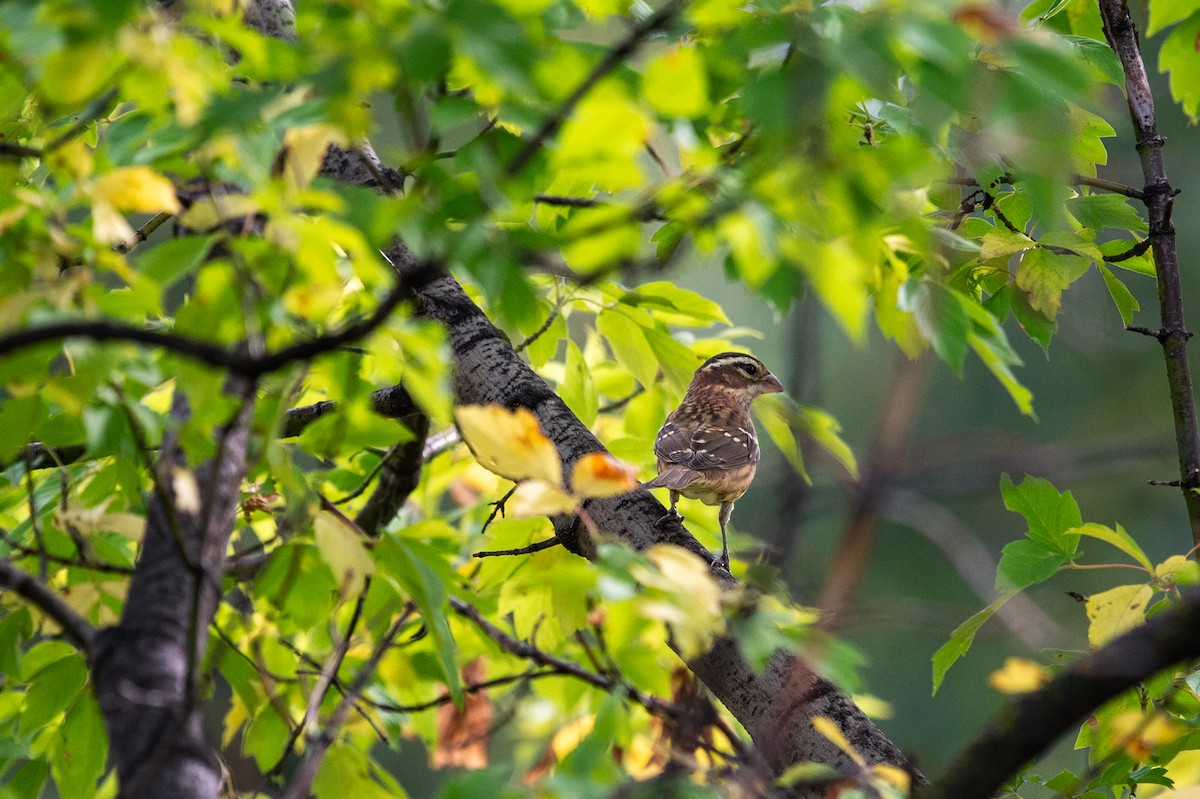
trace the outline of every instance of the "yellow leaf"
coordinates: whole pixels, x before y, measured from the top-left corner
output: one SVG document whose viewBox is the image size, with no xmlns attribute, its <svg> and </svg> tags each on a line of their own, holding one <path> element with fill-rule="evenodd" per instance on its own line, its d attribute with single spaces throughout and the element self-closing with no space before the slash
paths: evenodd
<svg viewBox="0 0 1200 799">
<path fill-rule="evenodd" d="M 577 498 L 559 488 L 541 480 L 534 480 L 519 484 L 512 495 L 505 504 L 505 509 L 508 514 L 514 517 L 548 516 L 572 512 L 578 504 Z"/>
<path fill-rule="evenodd" d="M 571 486 L 573 493 L 579 497 L 588 498 L 608 497 L 630 492 L 639 485 L 636 475 L 637 471 L 635 467 L 604 452 L 593 452 L 585 455 L 578 460 L 572 470 Z"/>
<path fill-rule="evenodd" d="M 92 196 L 98 202 L 106 203 L 121 211 L 130 212 L 155 213 L 162 211 L 177 213 L 181 208 L 173 183 L 146 166 L 130 166 L 116 169 L 97 178 L 92 185 Z"/>
<path fill-rule="evenodd" d="M 1109 740 L 1114 746 L 1119 747 L 1128 755 L 1140 761 L 1148 759 L 1157 747 L 1170 743 L 1184 733 L 1184 728 L 1170 718 L 1158 713 L 1148 720 L 1142 712 L 1135 710 L 1129 710 L 1113 718 L 1108 729 Z"/>
<path fill-rule="evenodd" d="M 222 195 L 215 197 L 196 200 L 178 219 L 183 227 L 193 230 L 207 230 L 215 227 L 225 221 L 257 213 L 260 209 L 259 204 L 249 197 L 242 195 Z"/>
<path fill-rule="evenodd" d="M 649 548 L 645 554 L 657 569 L 649 569 L 641 565 L 633 566 L 632 575 L 649 590 L 647 598 L 641 609 L 643 615 L 671 625 L 681 655 L 685 658 L 698 654 L 709 646 L 713 638 L 725 630 L 721 607 L 722 589 L 714 578 L 705 560 L 677 546 L 661 544 Z"/>
<path fill-rule="evenodd" d="M 328 511 L 321 511 L 314 520 L 315 539 L 322 556 L 330 568 L 338 585 L 344 589 L 347 595 L 354 595 L 361 591 L 364 578 L 374 575 L 374 563 L 358 533 L 347 525 L 344 521 Z"/>
<path fill-rule="evenodd" d="M 464 439 L 481 465 L 493 472 L 511 480 L 539 479 L 554 486 L 562 486 L 561 462 L 555 445 L 543 434 L 535 414 L 524 408 L 509 411 L 497 405 L 476 406 L 459 406 L 455 414 L 458 425 Z"/>
<path fill-rule="evenodd" d="M 165 414 L 169 411 L 173 400 L 176 379 L 172 377 L 152 389 L 143 396 L 139 403 L 158 413 Z"/>
<path fill-rule="evenodd" d="M 1194 585 L 1200 582 L 1200 564 L 1181 555 L 1174 555 L 1157 565 L 1154 570 L 1156 578 L 1162 582 L 1177 585 Z"/>
<path fill-rule="evenodd" d="M 1049 675 L 1042 666 L 1033 661 L 1017 657 L 1007 657 L 1002 668 L 993 672 L 988 679 L 989 684 L 998 691 L 1009 694 L 1026 693 L 1039 689 L 1048 681 Z"/>
<path fill-rule="evenodd" d="M 560 761 L 573 751 L 593 729 L 595 721 L 595 715 L 588 715 L 575 720 L 557 731 L 551 741 L 551 748 L 556 758 Z"/>
<path fill-rule="evenodd" d="M 318 173 L 325 154 L 331 144 L 345 145 L 346 137 L 344 133 L 333 126 L 325 124 L 317 124 L 292 129 L 286 132 L 283 139 L 285 150 L 285 171 L 284 178 L 295 187 L 302 188 L 308 185 Z"/>
<path fill-rule="evenodd" d="M 93 227 L 93 236 L 98 242 L 106 244 L 114 244 L 128 242 L 136 234 L 123 215 L 109 203 L 97 200 L 92 207 Z"/>
<path fill-rule="evenodd" d="M 1091 646 L 1097 647 L 1145 622 L 1145 610 L 1153 594 L 1153 589 L 1146 584 L 1120 586 L 1089 597 L 1086 604 L 1086 610 L 1089 621 L 1088 639 Z"/>
<path fill-rule="evenodd" d="M 899 790 L 907 796 L 911 789 L 911 776 L 908 771 L 893 765 L 880 763 L 871 767 L 876 778 L 888 785 Z"/>
<path fill-rule="evenodd" d="M 833 743 L 857 764 L 861 767 L 867 765 L 862 756 L 851 744 L 839 726 L 830 718 L 823 716 L 814 716 L 811 722 L 815 730 Z"/>
<path fill-rule="evenodd" d="M 175 498 L 175 507 L 181 512 L 190 514 L 199 512 L 201 505 L 201 499 L 198 485 L 192 472 L 182 467 L 175 467 L 172 482 Z"/>
<path fill-rule="evenodd" d="M 894 714 L 894 707 L 890 702 L 874 695 L 857 693 L 852 695 L 852 701 L 868 716 L 875 719 L 890 719 Z"/>
</svg>

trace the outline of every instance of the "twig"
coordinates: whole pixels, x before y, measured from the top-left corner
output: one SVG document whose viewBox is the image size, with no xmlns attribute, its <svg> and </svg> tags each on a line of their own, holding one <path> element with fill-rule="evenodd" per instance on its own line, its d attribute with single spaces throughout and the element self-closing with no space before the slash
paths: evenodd
<svg viewBox="0 0 1200 799">
<path fill-rule="evenodd" d="M 114 248 L 118 253 L 127 253 L 143 242 L 147 240 L 149 236 L 173 216 L 171 213 L 164 211 L 155 215 L 136 231 L 134 237 L 127 242 L 116 245 Z"/>
<path fill-rule="evenodd" d="M 587 208 L 600 206 L 609 204 L 607 202 L 596 198 L 574 197 L 539 193 L 534 195 L 534 199 L 535 203 L 566 207 L 576 207 Z"/>
<path fill-rule="evenodd" d="M 331 685 L 336 679 L 336 675 L 350 647 L 350 643 L 360 618 L 365 599 L 371 582 L 369 577 L 364 580 L 347 627 L 346 632 L 330 657 L 322 667 L 311 692 L 304 716 L 296 726 L 279 759 L 264 776 L 267 780 L 281 772 L 287 755 L 291 753 L 299 737 L 307 731 L 314 729 L 317 723 L 320 708 Z"/>
<path fill-rule="evenodd" d="M 297 769 L 282 799 L 303 799 L 309 795 L 310 786 L 330 746 L 333 742 L 358 696 L 366 686 L 381 659 L 393 642 L 416 607 L 409 603 L 404 610 L 381 639 L 370 657 L 359 670 L 353 683 L 349 686 L 335 710 L 325 724 L 321 734 L 311 741 L 307 756 Z"/>
<path fill-rule="evenodd" d="M 1099 4 L 1105 36 L 1121 62 L 1125 78 L 1126 95 L 1145 182 L 1141 198 L 1147 207 L 1153 254 L 1159 289 L 1160 310 L 1163 331 L 1186 331 L 1184 318 L 1175 232 L 1171 222 L 1171 213 L 1175 192 L 1168 182 L 1162 151 L 1165 140 L 1157 131 L 1154 101 L 1139 44 L 1137 31 L 1125 0 L 1100 0 Z M 1200 495 L 1194 489 L 1200 486 L 1200 432 L 1185 336 L 1159 337 L 1163 349 L 1175 428 L 1182 492 L 1189 518 L 1193 543 L 1200 543 Z"/>
<path fill-rule="evenodd" d="M 59 595 L 33 576 L 17 568 L 6 561 L 0 560 L 0 585 L 16 592 L 57 623 L 62 629 L 67 638 L 85 653 L 91 653 L 97 630 L 64 601 Z"/>
<path fill-rule="evenodd" d="M 552 307 L 544 322 L 534 331 L 522 341 L 516 344 L 513 348 L 514 352 L 520 353 L 544 334 L 548 331 L 555 320 L 559 315 L 565 302 L 564 298 L 560 296 Z"/>
<path fill-rule="evenodd" d="M 455 612 L 474 623 L 484 634 L 505 651 L 547 667 L 555 668 L 565 675 L 574 677 L 608 692 L 619 692 L 655 715 L 667 717 L 673 716 L 679 710 L 674 704 L 640 691 L 632 686 L 608 676 L 587 670 L 577 664 L 550 654 L 505 632 L 484 618 L 476 608 L 468 603 L 455 597 L 450 597 L 450 603 Z"/>
<path fill-rule="evenodd" d="M 526 141 L 506 168 L 505 173 L 510 177 L 517 175 L 528 163 L 549 137 L 554 135 L 581 99 L 606 75 L 621 64 L 650 36 L 668 25 L 683 5 L 682 0 L 670 0 L 648 17 L 631 29 L 624 39 L 606 53 L 587 76 L 563 101 L 553 114 L 545 120 L 530 139 Z"/>
<path fill-rule="evenodd" d="M 464 694 L 472 694 L 486 689 L 503 685 L 551 676 L 562 676 L 562 672 L 552 668 L 542 670 L 532 669 L 516 674 L 499 677 L 476 683 L 466 684 L 462 689 Z M 381 711 L 397 713 L 412 713 L 419 712 L 443 705 L 452 701 L 452 697 L 448 693 L 426 702 L 407 705 L 402 705 L 365 699 L 364 704 Z"/>
<path fill-rule="evenodd" d="M 39 562 L 38 578 L 44 583 L 47 579 L 48 571 L 47 552 L 37 506 L 32 471 L 27 461 L 26 470 L 27 497 L 29 508 L 31 526 L 37 546 L 37 551 Z"/>
<path fill-rule="evenodd" d="M 551 548 L 561 544 L 560 540 L 555 536 L 548 539 L 530 544 L 524 547 L 502 550 L 480 551 L 473 553 L 472 557 L 479 558 L 505 556 L 512 556 L 530 554 Z"/>
<path fill-rule="evenodd" d="M 486 531 L 498 515 L 503 517 L 505 504 L 510 497 L 515 493 L 517 486 L 515 483 L 500 499 L 494 502 L 490 503 L 492 506 L 492 510 L 482 526 L 480 532 L 481 535 Z"/>
</svg>

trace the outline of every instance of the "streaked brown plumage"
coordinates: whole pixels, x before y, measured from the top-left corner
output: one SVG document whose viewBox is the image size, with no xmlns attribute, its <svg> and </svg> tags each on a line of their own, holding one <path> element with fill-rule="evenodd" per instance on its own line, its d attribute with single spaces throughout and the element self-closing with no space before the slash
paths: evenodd
<svg viewBox="0 0 1200 799">
<path fill-rule="evenodd" d="M 680 495 L 711 505 L 720 505 L 719 519 L 722 535 L 721 563 L 728 568 L 727 526 L 735 501 L 743 495 L 753 479 L 760 456 L 756 433 L 749 411 L 754 399 L 763 394 L 783 391 L 782 385 L 760 361 L 749 355 L 727 352 L 712 357 L 698 368 L 680 405 L 667 418 L 656 438 L 654 450 L 657 457 L 658 476 L 644 485 L 648 488 L 663 487 L 670 490 L 670 515 L 678 516 L 675 508 Z"/>
</svg>

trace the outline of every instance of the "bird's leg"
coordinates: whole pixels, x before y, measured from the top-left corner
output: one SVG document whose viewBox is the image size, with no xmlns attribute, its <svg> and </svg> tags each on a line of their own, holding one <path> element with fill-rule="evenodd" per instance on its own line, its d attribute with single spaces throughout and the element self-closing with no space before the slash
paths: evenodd
<svg viewBox="0 0 1200 799">
<path fill-rule="evenodd" d="M 679 491 L 669 490 L 670 502 L 670 507 L 667 513 L 657 520 L 656 525 L 660 526 L 671 520 L 683 521 L 683 517 L 676 509 L 676 505 L 680 495 Z"/>
<path fill-rule="evenodd" d="M 722 502 L 719 514 L 719 521 L 722 537 L 722 552 L 718 561 L 727 571 L 729 568 L 729 554 L 727 540 L 726 528 L 734 506 L 734 502 Z"/>
</svg>

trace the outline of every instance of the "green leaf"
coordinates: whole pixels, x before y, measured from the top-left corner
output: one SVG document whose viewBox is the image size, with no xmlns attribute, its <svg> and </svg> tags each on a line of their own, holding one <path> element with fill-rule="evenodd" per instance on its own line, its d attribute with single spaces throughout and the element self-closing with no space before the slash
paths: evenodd
<svg viewBox="0 0 1200 799">
<path fill-rule="evenodd" d="M 156 245 L 136 255 L 135 262 L 138 269 L 164 289 L 195 269 L 204 261 L 217 237 L 210 235 L 203 236 L 193 235 L 172 239 Z"/>
<path fill-rule="evenodd" d="M 563 380 L 559 387 L 559 394 L 563 401 L 580 420 L 583 424 L 589 427 L 594 424 L 598 411 L 598 395 L 587 364 L 579 347 L 574 341 L 568 340 Z"/>
<path fill-rule="evenodd" d="M 1012 300 L 1011 309 L 1022 329 L 1030 338 L 1039 344 L 1047 355 L 1052 336 L 1057 330 L 1057 321 L 1048 318 L 1030 305 L 1028 295 L 1024 292 L 1017 291 L 1012 293 Z"/>
<path fill-rule="evenodd" d="M 646 389 L 656 382 L 659 366 L 658 361 L 643 328 L 619 310 L 611 310 L 605 309 L 598 314 L 596 322 L 598 331 L 606 340 L 618 363 L 629 371 Z"/>
<path fill-rule="evenodd" d="M 1084 227 L 1099 231 L 1109 228 L 1144 233 L 1148 231 L 1148 224 L 1137 211 L 1129 203 L 1127 198 L 1118 194 L 1098 193 L 1077 196 L 1066 200 L 1066 209 Z"/>
<path fill-rule="evenodd" d="M 1096 264 L 1125 326 L 1131 325 L 1133 321 L 1133 314 L 1140 309 L 1140 305 L 1124 283 L 1119 279 L 1103 264 Z"/>
<path fill-rule="evenodd" d="M 1200 59 L 1197 55 L 1195 43 L 1200 33 L 1200 12 L 1194 14 L 1172 32 L 1164 42 L 1161 48 L 1159 58 L 1159 72 L 1170 72 L 1170 86 L 1172 95 L 1194 125 L 1200 118 Z"/>
<path fill-rule="evenodd" d="M 933 694 L 936 695 L 950 667 L 970 649 L 975 635 L 983 624 L 1017 593 L 1015 591 L 1001 596 L 956 628 L 947 642 L 935 652 L 932 659 L 933 675 Z"/>
<path fill-rule="evenodd" d="M 1070 560 L 1071 556 L 1048 548 L 1041 543 L 1027 539 L 1022 539 L 1008 544 L 1003 548 L 1001 558 L 997 568 L 996 591 L 1018 591 L 1035 584 L 1043 582 L 1057 572 L 1060 567 Z"/>
<path fill-rule="evenodd" d="M 1154 567 L 1142 549 L 1120 524 L 1116 525 L 1115 529 L 1096 523 L 1088 523 L 1071 529 L 1069 533 L 1086 536 L 1107 542 L 1129 555 L 1149 572 L 1153 573 Z"/>
<path fill-rule="evenodd" d="M 972 326 L 962 301 L 954 291 L 928 280 L 911 280 L 900 288 L 900 308 L 913 313 L 921 332 L 931 343 L 938 356 L 960 376 L 968 347 L 968 339 Z"/>
<path fill-rule="evenodd" d="M 792 427 L 798 415 L 794 407 L 788 399 L 778 395 L 767 395 L 758 399 L 752 407 L 755 418 L 775 445 L 780 450 L 796 472 L 807 484 L 811 485 L 811 479 L 805 467 L 803 456 L 798 445 Z"/>
<path fill-rule="evenodd" d="M 1010 347 L 1001 329 L 997 329 L 989 335 L 982 335 L 972 332 L 968 338 L 970 345 L 986 366 L 1005 388 L 1021 412 L 1036 419 L 1032 406 L 1032 392 L 1017 380 L 1010 367 L 1021 364 L 1021 360 Z M 986 313 L 981 307 L 980 312 Z"/>
<path fill-rule="evenodd" d="M 28 735 L 42 728 L 73 703 L 85 684 L 88 675 L 81 657 L 73 656 L 56 661 L 40 671 L 35 675 L 25 696 L 25 706 L 20 718 L 21 734 Z"/>
<path fill-rule="evenodd" d="M 1028 292 L 1030 305 L 1050 319 L 1054 319 L 1061 306 L 1061 292 L 1086 271 L 1088 260 L 1081 256 L 1057 254 L 1040 246 L 1025 252 L 1018 267 L 1015 279 L 1017 286 Z"/>
<path fill-rule="evenodd" d="M 376 549 L 377 560 L 400 585 L 420 610 L 433 643 L 444 678 L 455 703 L 461 707 L 462 695 L 461 678 L 455 655 L 456 647 L 447 617 L 449 603 L 446 585 L 422 558 L 421 560 L 399 535 L 386 535 L 379 540 Z"/>
<path fill-rule="evenodd" d="M 859 478 L 856 459 L 850 447 L 840 436 L 842 426 L 833 415 L 823 409 L 810 406 L 799 406 L 796 426 L 805 435 L 812 439 L 821 446 L 843 466 L 854 480 Z"/>
<path fill-rule="evenodd" d="M 1061 37 L 1072 46 L 1075 52 L 1092 70 L 1095 76 L 1107 83 L 1120 86 L 1124 84 L 1124 73 L 1118 57 L 1108 44 L 1089 37 L 1072 35 Z M 1082 8 L 1090 6 L 1094 9 L 1096 5 L 1075 0 L 1073 6 Z"/>
<path fill-rule="evenodd" d="M 1146 32 L 1146 36 L 1153 36 L 1160 31 L 1186 19 L 1197 12 L 1196 0 L 1154 0 L 1147 4 L 1149 8 L 1149 22 Z"/>
<path fill-rule="evenodd" d="M 1080 510 L 1070 491 L 1061 493 L 1047 480 L 1028 476 L 1019 484 L 1014 484 L 1007 474 L 1001 476 L 1001 489 L 1006 509 L 1023 515 L 1028 524 L 1027 536 L 1048 550 L 1067 555 L 1072 555 L 1077 551 L 1079 536 L 1072 529 L 1082 525 Z"/>
<path fill-rule="evenodd" d="M 665 50 L 647 64 L 643 81 L 643 93 L 646 100 L 661 115 L 669 117 L 694 117 L 702 114 L 709 108 L 708 85 L 704 62 L 694 45 L 683 45 Z"/>
<path fill-rule="evenodd" d="M 70 709 L 63 723 L 61 751 L 52 764 L 52 773 L 61 796 L 93 796 L 99 779 L 103 775 L 108 751 L 108 742 L 98 704 L 89 692 L 84 692 Z"/>
<path fill-rule="evenodd" d="M 705 326 L 714 322 L 729 325 L 730 321 L 720 305 L 698 293 L 665 281 L 658 281 L 640 285 L 626 294 L 621 301 L 651 312 L 653 316 L 668 325 Z"/>
</svg>

